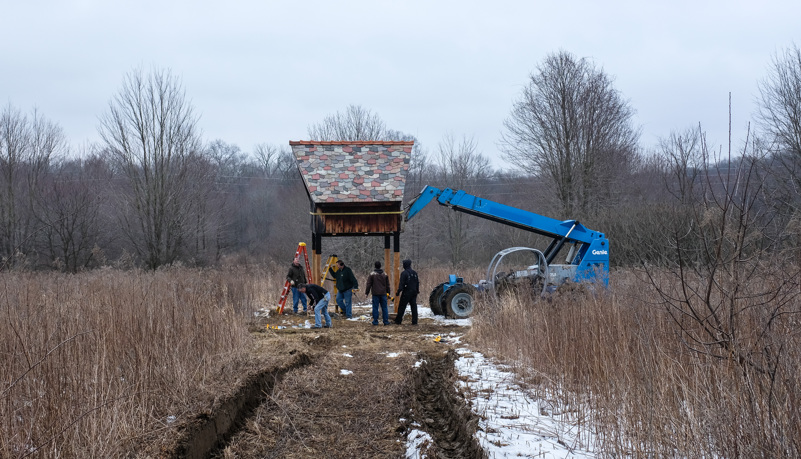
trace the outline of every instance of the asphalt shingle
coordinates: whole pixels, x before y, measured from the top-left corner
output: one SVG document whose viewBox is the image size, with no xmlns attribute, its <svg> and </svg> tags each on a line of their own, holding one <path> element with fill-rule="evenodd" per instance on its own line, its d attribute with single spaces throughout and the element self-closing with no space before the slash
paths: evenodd
<svg viewBox="0 0 801 459">
<path fill-rule="evenodd" d="M 314 141 L 289 141 L 305 185 L 314 203 L 402 201 L 406 176 L 408 172 L 413 142 L 336 142 Z"/>
</svg>

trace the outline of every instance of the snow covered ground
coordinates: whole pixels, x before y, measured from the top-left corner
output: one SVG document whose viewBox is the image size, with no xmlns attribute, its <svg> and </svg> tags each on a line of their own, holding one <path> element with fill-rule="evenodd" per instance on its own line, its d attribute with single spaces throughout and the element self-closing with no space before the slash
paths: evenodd
<svg viewBox="0 0 801 459">
<path fill-rule="evenodd" d="M 457 348 L 460 358 L 454 362 L 461 379 L 457 384 L 475 396 L 472 400 L 473 411 L 480 416 L 479 429 L 476 434 L 481 445 L 491 458 L 522 457 L 541 457 L 558 458 L 595 456 L 589 447 L 593 437 L 586 432 L 579 432 L 568 415 L 554 409 L 555 404 L 548 401 L 534 398 L 516 383 L 514 374 L 503 369 L 482 355 L 465 347 Z"/>
<path fill-rule="evenodd" d="M 471 401 L 473 410 L 480 418 L 477 439 L 490 458 L 584 458 L 597 456 L 591 449 L 593 438 L 591 433 L 578 431 L 569 416 L 554 408 L 554 403 L 536 398 L 516 383 L 515 375 L 481 354 L 470 349 L 460 341 L 461 334 L 453 333 L 439 338 L 446 344 L 453 346 L 460 356 L 454 363 L 460 377 L 457 389 L 474 395 Z M 407 437 L 407 458 L 421 458 L 420 449 L 427 441 L 431 441 L 430 436 L 421 430 L 413 430 Z M 420 317 L 432 317 L 436 320 L 444 320 L 466 326 L 471 326 L 471 319 L 455 321 L 432 315 L 429 308 L 420 308 Z"/>
</svg>

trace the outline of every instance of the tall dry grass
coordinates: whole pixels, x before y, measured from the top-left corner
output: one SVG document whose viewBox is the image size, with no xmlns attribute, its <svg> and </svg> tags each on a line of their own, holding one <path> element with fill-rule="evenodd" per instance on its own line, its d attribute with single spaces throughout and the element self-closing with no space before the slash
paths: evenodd
<svg viewBox="0 0 801 459">
<path fill-rule="evenodd" d="M 766 328 L 759 319 L 758 305 L 751 305 L 753 313 L 741 317 L 739 342 L 768 342 L 771 373 L 759 371 L 735 357 L 723 358 L 713 352 L 700 352 L 697 343 L 692 350 L 683 339 L 686 335 L 667 313 L 649 284 L 630 273 L 616 272 L 609 294 L 564 293 L 549 301 L 533 301 L 529 293 L 507 295 L 499 300 L 481 303 L 472 330 L 471 340 L 489 352 L 514 363 L 541 396 L 558 400 L 563 409 L 573 411 L 575 422 L 587 429 L 588 437 L 604 455 L 619 457 L 801 457 L 801 323 L 797 312 L 801 311 L 798 296 L 787 309 L 791 313 L 774 315 Z"/>
<path fill-rule="evenodd" d="M 31 273 L 0 273 L 0 457 L 117 457 L 152 448 L 189 413 L 203 412 L 213 404 L 215 397 L 229 389 L 253 364 L 247 327 L 254 310 L 274 303 L 280 280 L 273 279 L 274 275 L 259 269 L 217 270 L 176 269 L 153 272 L 103 270 L 75 275 Z"/>
</svg>

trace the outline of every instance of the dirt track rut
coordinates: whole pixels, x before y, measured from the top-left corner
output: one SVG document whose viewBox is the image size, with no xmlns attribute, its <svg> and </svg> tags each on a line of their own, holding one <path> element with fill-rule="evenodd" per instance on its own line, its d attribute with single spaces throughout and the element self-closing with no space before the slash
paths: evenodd
<svg viewBox="0 0 801 459">
<path fill-rule="evenodd" d="M 478 422 L 477 418 L 454 389 L 455 370 L 454 361 L 457 357 L 453 349 L 442 355 L 426 355 L 424 363 L 415 374 L 414 418 L 422 425 L 424 430 L 434 439 L 433 443 L 424 449 L 433 457 L 452 458 L 481 458 L 486 456 L 474 436 Z"/>
<path fill-rule="evenodd" d="M 398 458 L 406 456 L 406 436 L 412 428 L 425 430 L 433 441 L 422 447 L 423 457 L 462 458 L 485 457 L 474 436 L 477 420 L 454 389 L 455 368 L 453 364 L 456 354 L 446 344 L 434 342 L 433 336 L 460 329 L 432 323 L 415 326 L 372 326 L 362 322 L 336 320 L 332 330 L 316 330 L 297 328 L 268 330 L 265 323 L 257 334 L 260 342 L 259 352 L 283 364 L 262 370 L 210 413 L 199 417 L 184 430 L 182 440 L 170 456 L 181 457 L 269 458 L 342 457 Z M 287 324 L 287 318 L 279 317 L 273 323 Z M 306 319 L 290 317 L 299 323 Z"/>
</svg>

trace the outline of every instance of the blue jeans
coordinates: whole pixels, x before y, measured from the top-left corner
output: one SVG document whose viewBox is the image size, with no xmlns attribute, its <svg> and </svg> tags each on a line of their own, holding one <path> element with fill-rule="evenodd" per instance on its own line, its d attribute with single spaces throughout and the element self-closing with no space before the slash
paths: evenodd
<svg viewBox="0 0 801 459">
<path fill-rule="evenodd" d="M 292 287 L 293 303 L 293 312 L 298 313 L 298 302 L 300 301 L 303 306 L 303 311 L 306 312 L 307 310 L 307 304 L 306 295 L 300 292 L 296 287 Z"/>
<path fill-rule="evenodd" d="M 389 325 L 388 312 L 387 299 L 387 295 L 372 295 L 372 325 L 378 325 L 378 310 L 380 306 L 384 326 L 385 325 Z"/>
<path fill-rule="evenodd" d="M 330 293 L 326 293 L 326 294 L 322 300 L 318 301 L 314 307 L 315 321 L 315 327 L 320 329 L 321 325 L 321 313 L 324 314 L 326 327 L 331 327 L 331 318 L 328 312 L 328 304 L 330 300 Z"/>
<path fill-rule="evenodd" d="M 352 318 L 352 290 L 348 290 L 344 292 L 340 291 L 337 293 L 336 300 L 337 304 L 342 312 L 343 312 L 346 318 Z"/>
</svg>

